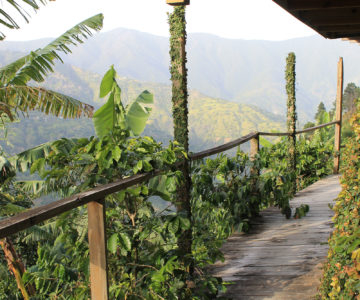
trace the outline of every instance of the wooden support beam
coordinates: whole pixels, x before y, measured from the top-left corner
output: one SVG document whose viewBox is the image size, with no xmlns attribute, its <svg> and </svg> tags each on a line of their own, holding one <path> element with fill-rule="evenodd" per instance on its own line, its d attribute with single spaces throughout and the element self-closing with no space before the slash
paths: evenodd
<svg viewBox="0 0 360 300">
<path fill-rule="evenodd" d="M 95 201 L 88 203 L 88 233 L 90 256 L 90 271 L 91 293 L 91 300 L 108 300 L 108 291 L 107 268 L 106 242 L 105 225 L 105 200 L 96 203 Z"/>
<path fill-rule="evenodd" d="M 305 10 L 330 9 L 335 8 L 353 8 L 360 7 L 360 1 L 356 0 L 288 0 L 287 3 L 287 9 L 292 11 Z M 276 0 L 274 1 L 277 2 Z"/>
<path fill-rule="evenodd" d="M 326 32 L 343 33 L 357 33 L 358 36 L 360 32 L 360 24 L 356 24 L 354 25 L 332 25 L 318 26 L 317 29 L 322 32 Z"/>
<path fill-rule="evenodd" d="M 339 122 L 339 123 L 335 125 L 335 135 L 334 156 L 334 174 L 339 174 L 340 156 L 341 135 L 342 119 L 342 107 L 343 87 L 344 69 L 343 64 L 343 60 L 342 56 L 339 60 L 338 65 L 337 86 L 336 110 L 336 118 Z"/>
<path fill-rule="evenodd" d="M 359 25 L 360 23 L 360 18 L 357 16 L 338 16 L 330 17 L 318 16 L 320 17 L 315 17 L 307 19 L 302 19 L 302 21 L 312 25 L 313 26 L 337 25 Z"/>
</svg>

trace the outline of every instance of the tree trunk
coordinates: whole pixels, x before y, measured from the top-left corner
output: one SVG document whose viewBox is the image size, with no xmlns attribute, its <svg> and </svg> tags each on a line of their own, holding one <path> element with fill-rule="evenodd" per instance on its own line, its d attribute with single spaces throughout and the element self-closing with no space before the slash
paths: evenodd
<svg viewBox="0 0 360 300">
<path fill-rule="evenodd" d="M 22 277 L 25 272 L 25 268 L 24 264 L 21 259 L 16 252 L 12 243 L 9 238 L 0 239 L 0 245 L 3 249 L 6 261 L 7 261 L 10 272 L 15 276 L 16 283 L 22 294 L 25 300 L 31 299 L 29 297 L 35 295 L 35 289 L 33 285 L 29 285 L 25 287 Z"/>
</svg>

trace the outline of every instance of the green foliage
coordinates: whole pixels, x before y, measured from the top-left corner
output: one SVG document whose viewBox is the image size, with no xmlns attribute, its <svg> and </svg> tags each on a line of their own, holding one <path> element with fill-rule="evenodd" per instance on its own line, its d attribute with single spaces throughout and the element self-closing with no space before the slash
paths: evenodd
<svg viewBox="0 0 360 300">
<path fill-rule="evenodd" d="M 174 139 L 183 145 L 187 152 L 189 145 L 188 135 L 189 131 L 188 126 L 188 95 L 187 84 L 186 53 L 185 49 L 187 36 L 186 33 L 186 18 L 185 20 L 186 5 L 175 7 L 173 13 L 169 15 L 170 35 L 170 48 L 171 68 L 170 66 L 171 79 L 173 83 L 172 88 L 172 111 L 174 126 Z"/>
<path fill-rule="evenodd" d="M 44 81 L 44 77 L 53 70 L 54 61 L 58 60 L 62 61 L 58 52 L 70 53 L 69 45 L 75 45 L 92 35 L 92 30 L 96 31 L 102 28 L 103 15 L 99 14 L 84 21 L 78 24 L 66 32 L 54 41 L 46 46 L 31 53 L 0 69 L 0 94 L 1 98 L 0 105 L 0 114 L 1 122 L 3 123 L 3 117 L 6 116 L 13 121 L 18 110 L 26 113 L 30 110 L 36 110 L 57 116 L 77 118 L 84 114 L 88 116 L 92 115 L 93 107 L 68 96 L 49 90 L 43 88 L 27 86 L 27 83 L 32 80 L 38 83 Z M 36 1 L 26 1 L 30 3 Z"/>
<path fill-rule="evenodd" d="M 297 113 L 296 112 L 296 94 L 295 90 L 296 86 L 296 73 L 295 71 L 296 59 L 295 55 L 292 51 L 288 56 L 286 60 L 286 69 L 285 73 L 287 98 L 287 131 L 293 135 L 288 137 L 288 144 L 289 142 L 288 151 L 288 158 L 289 174 L 293 174 L 293 187 L 290 191 L 290 195 L 294 195 L 296 191 L 296 136 L 295 134 L 296 130 Z"/>
<path fill-rule="evenodd" d="M 100 89 L 100 97 L 104 97 L 110 94 L 108 100 L 101 108 L 97 110 L 93 117 L 94 126 L 96 132 L 99 137 L 103 137 L 107 135 L 117 127 L 126 130 L 130 130 L 135 135 L 140 135 L 143 131 L 151 112 L 151 106 L 153 103 L 153 95 L 147 91 L 143 91 L 136 99 L 125 108 L 124 107 L 121 101 L 121 90 L 116 80 L 116 72 L 112 65 L 111 67 L 104 76 L 101 82 Z"/>
<path fill-rule="evenodd" d="M 342 186 L 342 190 L 333 209 L 335 211 L 334 222 L 334 230 L 329 240 L 329 246 L 328 259 L 324 266 L 324 273 L 318 297 L 322 299 L 358 299 L 360 294 L 360 219 L 359 215 L 360 205 L 359 182 L 360 158 L 360 116 L 359 112 L 360 108 L 360 104 L 358 101 L 358 109 L 351 122 L 355 136 L 347 141 L 345 150 L 342 156 L 345 161 L 342 165 L 342 176 L 341 180 Z"/>
<path fill-rule="evenodd" d="M 300 190 L 315 182 L 321 178 L 332 173 L 333 155 L 333 140 L 331 139 L 323 141 L 320 134 L 317 134 L 313 139 L 309 140 L 302 138 L 299 139 L 296 144 L 297 156 L 297 160 L 295 178 L 297 178 L 297 190 Z M 260 151 L 266 162 L 266 168 L 278 170 L 283 173 L 288 173 L 288 146 L 287 139 L 283 139 L 282 141 L 274 145 L 270 148 L 262 148 Z M 326 133 L 329 130 L 324 129 Z M 289 176 L 293 176 L 290 173 Z"/>
</svg>

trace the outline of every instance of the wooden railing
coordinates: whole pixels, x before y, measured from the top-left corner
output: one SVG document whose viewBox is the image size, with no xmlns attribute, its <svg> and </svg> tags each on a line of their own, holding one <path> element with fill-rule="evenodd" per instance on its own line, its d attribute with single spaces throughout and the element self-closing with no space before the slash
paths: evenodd
<svg viewBox="0 0 360 300">
<path fill-rule="evenodd" d="M 108 292 L 106 254 L 105 215 L 105 197 L 135 185 L 145 182 L 154 177 L 160 175 L 166 171 L 156 170 L 155 171 L 137 175 L 108 184 L 100 186 L 85 192 L 39 207 L 31 209 L 27 211 L 0 221 L 0 239 L 4 238 L 61 214 L 79 206 L 88 205 L 88 230 L 90 261 L 90 271 L 91 291 L 92 299 L 108 299 Z M 202 159 L 228 150 L 250 141 L 250 156 L 253 160 L 259 149 L 259 136 L 288 136 L 292 134 L 288 133 L 276 133 L 254 132 L 228 143 L 200 152 L 189 155 L 189 159 L 193 161 Z M 296 132 L 295 134 L 300 134 L 309 132 L 333 125 L 341 126 L 341 120 L 328 123 Z M 341 149 L 335 148 L 336 156 Z M 336 142 L 340 137 L 335 137 Z"/>
</svg>

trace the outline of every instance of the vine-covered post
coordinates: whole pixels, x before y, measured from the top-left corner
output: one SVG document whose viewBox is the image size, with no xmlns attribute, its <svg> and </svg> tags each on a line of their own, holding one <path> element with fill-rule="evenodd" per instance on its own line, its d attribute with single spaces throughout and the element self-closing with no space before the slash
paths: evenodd
<svg viewBox="0 0 360 300">
<path fill-rule="evenodd" d="M 253 163 L 254 162 L 259 151 L 259 133 L 258 135 L 250 140 L 250 159 Z M 251 175 L 256 176 L 258 176 L 260 171 L 257 167 L 253 166 L 251 169 Z"/>
<path fill-rule="evenodd" d="M 288 156 L 289 170 L 293 177 L 293 182 L 291 190 L 291 194 L 295 196 L 297 183 L 296 178 L 296 122 L 297 118 L 296 109 L 296 94 L 295 90 L 296 86 L 296 71 L 295 73 L 296 57 L 292 51 L 288 56 L 286 60 L 286 72 L 285 72 L 287 99 L 287 129 L 289 133 L 288 142 Z"/>
<path fill-rule="evenodd" d="M 341 137 L 342 117 L 342 109 L 343 87 L 343 82 L 344 72 L 343 63 L 343 59 L 341 56 L 338 63 L 337 87 L 336 110 L 336 120 L 340 122 L 339 123 L 335 125 L 335 134 L 334 157 L 334 174 L 339 174 L 340 156 Z"/>
<path fill-rule="evenodd" d="M 170 36 L 170 50 L 171 66 L 170 68 L 172 84 L 172 110 L 174 126 L 174 139 L 184 147 L 186 154 L 189 150 L 188 109 L 187 71 L 186 64 L 187 60 L 186 55 L 186 17 L 185 19 L 186 6 L 190 2 L 185 0 L 167 0 L 167 4 L 175 5 L 173 13 L 169 14 Z M 190 192 L 191 186 L 190 169 L 190 165 L 188 161 L 184 161 L 181 167 L 183 178 L 177 188 L 177 196 L 176 207 L 178 212 L 186 213 L 187 217 L 191 220 L 191 213 Z M 179 240 L 179 250 L 184 256 L 184 261 L 188 268 L 188 272 L 192 272 L 191 254 L 192 240 L 192 228 L 186 230 Z"/>
</svg>

